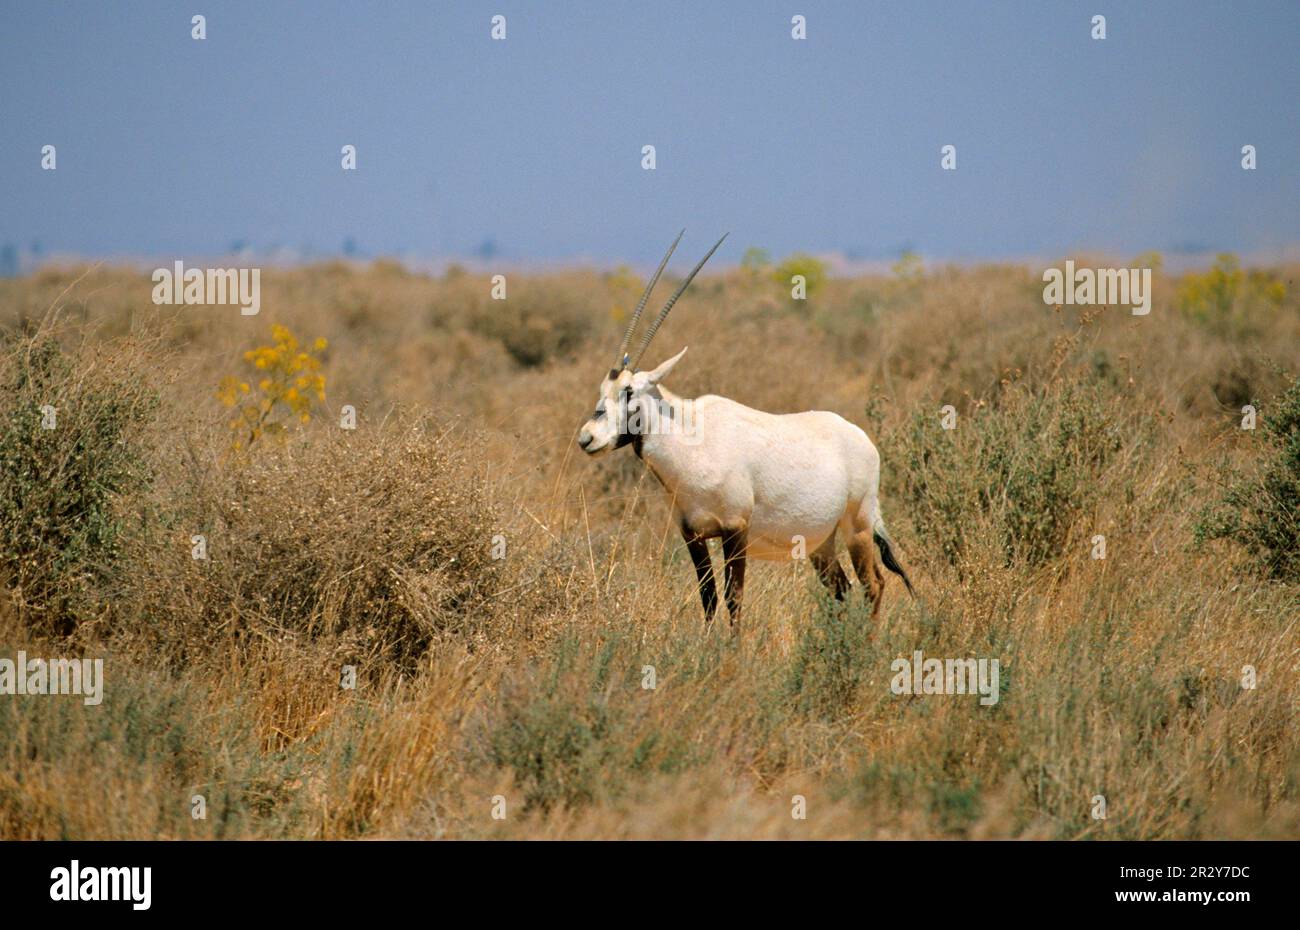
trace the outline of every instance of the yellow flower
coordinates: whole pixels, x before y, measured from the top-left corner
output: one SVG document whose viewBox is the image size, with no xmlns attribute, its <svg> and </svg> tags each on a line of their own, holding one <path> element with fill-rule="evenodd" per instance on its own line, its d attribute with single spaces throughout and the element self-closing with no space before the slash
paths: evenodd
<svg viewBox="0 0 1300 930">
<path fill-rule="evenodd" d="M 262 435 L 282 435 L 288 418 L 304 423 L 310 422 L 314 402 L 325 402 L 325 377 L 318 373 L 322 362 L 313 354 L 324 350 L 328 344 L 324 337 L 315 339 L 307 349 L 300 350 L 298 341 L 284 324 L 274 324 L 271 330 L 272 344 L 254 347 L 242 353 L 244 362 L 263 374 L 256 382 L 256 391 L 247 382 L 230 375 L 220 380 L 216 393 L 223 406 L 239 409 L 239 418 L 229 421 L 232 436 L 232 448 L 238 450 L 245 448 Z M 240 407 L 242 397 L 252 401 Z"/>
</svg>

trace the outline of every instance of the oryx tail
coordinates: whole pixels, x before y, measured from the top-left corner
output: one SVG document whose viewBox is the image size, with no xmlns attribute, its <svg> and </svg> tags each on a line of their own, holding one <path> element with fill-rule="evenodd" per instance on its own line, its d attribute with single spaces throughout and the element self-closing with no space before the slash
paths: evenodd
<svg viewBox="0 0 1300 930">
<path fill-rule="evenodd" d="M 870 512 L 870 516 L 873 538 L 881 554 L 881 559 L 885 567 L 901 577 L 911 596 L 915 597 L 914 590 L 905 570 L 894 554 L 893 545 L 883 521 L 878 502 L 873 500 Z"/>
</svg>

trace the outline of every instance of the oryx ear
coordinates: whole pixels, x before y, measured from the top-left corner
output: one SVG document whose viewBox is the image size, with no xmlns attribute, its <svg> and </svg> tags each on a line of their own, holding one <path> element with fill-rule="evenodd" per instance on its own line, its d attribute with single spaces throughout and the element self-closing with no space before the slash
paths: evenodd
<svg viewBox="0 0 1300 930">
<path fill-rule="evenodd" d="M 684 347 L 680 352 L 663 362 L 653 370 L 642 373 L 645 379 L 648 384 L 658 384 L 672 369 L 677 363 L 686 353 L 688 347 Z"/>
</svg>

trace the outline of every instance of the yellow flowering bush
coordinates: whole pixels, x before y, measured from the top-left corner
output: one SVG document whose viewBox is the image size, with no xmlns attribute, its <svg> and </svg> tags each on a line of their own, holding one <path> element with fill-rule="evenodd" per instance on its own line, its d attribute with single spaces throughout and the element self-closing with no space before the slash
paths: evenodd
<svg viewBox="0 0 1300 930">
<path fill-rule="evenodd" d="M 243 360 L 253 369 L 248 380 L 233 375 L 223 378 L 216 393 L 223 404 L 238 414 L 228 424 L 234 434 L 233 449 L 245 449 L 265 434 L 280 435 L 293 420 L 305 423 L 310 421 L 313 407 L 325 401 L 325 376 L 320 372 L 321 361 L 317 354 L 327 349 L 327 340 L 318 337 L 310 346 L 301 346 L 287 327 L 276 323 L 272 328 L 272 344 L 257 347 L 244 353 Z"/>
<path fill-rule="evenodd" d="M 1235 254 L 1225 253 L 1217 256 L 1214 265 L 1206 272 L 1185 274 L 1179 282 L 1176 297 L 1177 306 L 1185 314 L 1202 322 L 1219 323 L 1259 307 L 1274 309 L 1280 307 L 1286 296 L 1285 284 L 1266 271 L 1242 270 Z"/>
<path fill-rule="evenodd" d="M 793 253 L 785 258 L 772 272 L 772 279 L 784 289 L 791 289 L 794 276 L 799 275 L 804 277 L 805 293 L 809 297 L 818 290 L 828 275 L 828 268 L 825 262 L 807 253 Z"/>
</svg>

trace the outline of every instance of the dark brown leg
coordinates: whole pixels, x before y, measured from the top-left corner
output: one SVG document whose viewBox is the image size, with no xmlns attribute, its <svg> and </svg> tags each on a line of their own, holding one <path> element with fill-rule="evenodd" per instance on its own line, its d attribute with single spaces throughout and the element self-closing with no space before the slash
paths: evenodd
<svg viewBox="0 0 1300 930">
<path fill-rule="evenodd" d="M 722 541 L 724 560 L 725 594 L 732 627 L 739 623 L 743 593 L 746 558 L 747 533 L 744 529 L 723 534 Z"/>
<path fill-rule="evenodd" d="M 683 528 L 683 534 L 697 574 L 699 591 L 705 614 L 706 623 L 710 622 L 717 607 L 717 597 L 710 556 L 706 540 Z"/>
<path fill-rule="evenodd" d="M 816 550 L 808 555 L 817 571 L 821 581 L 832 593 L 837 600 L 843 600 L 850 585 L 849 579 L 840 565 L 835 553 L 835 535 L 833 534 Z"/>
</svg>

